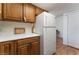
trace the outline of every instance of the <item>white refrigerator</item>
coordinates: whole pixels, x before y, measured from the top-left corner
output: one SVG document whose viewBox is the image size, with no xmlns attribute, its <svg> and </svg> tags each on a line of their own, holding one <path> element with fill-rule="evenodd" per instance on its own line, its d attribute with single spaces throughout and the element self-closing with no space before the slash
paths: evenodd
<svg viewBox="0 0 79 59">
<path fill-rule="evenodd" d="M 55 20 L 55 16 L 49 13 L 45 12 L 42 13 L 36 17 L 35 29 L 35 33 L 38 33 L 40 36 L 40 54 L 43 55 L 50 55 L 56 52 L 56 31 Z"/>
</svg>

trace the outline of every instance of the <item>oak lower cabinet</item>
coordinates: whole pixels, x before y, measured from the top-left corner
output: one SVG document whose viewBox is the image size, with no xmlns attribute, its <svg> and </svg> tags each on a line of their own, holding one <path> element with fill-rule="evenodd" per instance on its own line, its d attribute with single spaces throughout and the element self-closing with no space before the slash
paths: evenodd
<svg viewBox="0 0 79 59">
<path fill-rule="evenodd" d="M 31 45 L 31 55 L 40 55 L 40 42 L 33 42 Z"/>
<path fill-rule="evenodd" d="M 39 37 L 33 37 L 31 38 L 23 39 L 18 41 L 18 55 L 40 55 L 40 44 Z"/>
<path fill-rule="evenodd" d="M 14 41 L 9 41 L 7 42 L 1 42 L 0 45 L 0 55 L 15 55 L 16 54 L 16 50 L 15 43 Z"/>
<path fill-rule="evenodd" d="M 30 49 L 31 50 L 30 44 L 23 44 L 25 45 L 18 46 L 18 55 L 30 55 L 31 53 Z"/>
<path fill-rule="evenodd" d="M 33 37 L 21 39 L 14 40 L 12 41 L 0 42 L 0 55 L 40 55 L 40 37 L 38 36 L 34 37 Z"/>
<path fill-rule="evenodd" d="M 34 43 L 29 43 L 22 45 L 18 47 L 18 55 L 40 55 L 40 43 L 38 42 L 32 42 Z"/>
</svg>

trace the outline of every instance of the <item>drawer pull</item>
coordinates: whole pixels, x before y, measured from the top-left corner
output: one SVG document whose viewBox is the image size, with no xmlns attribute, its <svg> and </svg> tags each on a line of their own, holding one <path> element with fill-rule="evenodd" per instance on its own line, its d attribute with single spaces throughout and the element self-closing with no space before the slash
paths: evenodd
<svg viewBox="0 0 79 59">
<path fill-rule="evenodd" d="M 26 45 L 29 46 L 27 45 L 31 45 L 31 43 L 25 43 L 18 46 Z"/>
</svg>

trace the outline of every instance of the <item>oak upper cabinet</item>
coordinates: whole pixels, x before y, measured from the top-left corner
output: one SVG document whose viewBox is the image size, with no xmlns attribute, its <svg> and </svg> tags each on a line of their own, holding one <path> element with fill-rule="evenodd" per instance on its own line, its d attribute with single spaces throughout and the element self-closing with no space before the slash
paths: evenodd
<svg viewBox="0 0 79 59">
<path fill-rule="evenodd" d="M 16 50 L 14 41 L 10 42 L 1 42 L 0 45 L 0 55 L 15 55 L 16 54 Z"/>
<path fill-rule="evenodd" d="M 44 11 L 44 10 L 33 5 L 29 3 L 23 3 L 25 4 L 19 3 L 6 3 L 2 4 L 2 7 L 0 9 L 2 12 L 1 14 L 3 15 L 1 16 L 5 22 L 5 20 L 8 21 L 14 21 L 27 22 L 34 23 L 36 19 L 36 15 L 38 15 Z M 1 6 L 1 5 L 0 4 L 0 6 Z M 2 11 L 2 9 L 3 9 L 3 10 Z"/>
<path fill-rule="evenodd" d="M 31 4 L 24 4 L 24 17 L 23 17 L 25 22 L 35 22 L 35 6 L 34 6 Z"/>
<path fill-rule="evenodd" d="M 43 12 L 44 10 L 40 8 L 36 7 L 36 16 Z"/>
<path fill-rule="evenodd" d="M 31 55 L 40 55 L 40 42 L 38 41 L 36 42 L 31 43 Z"/>
<path fill-rule="evenodd" d="M 22 21 L 22 4 L 20 3 L 5 3 L 7 4 L 3 4 L 3 14 L 4 18 L 3 16 L 4 20 L 15 21 Z"/>
<path fill-rule="evenodd" d="M 2 4 L 0 2 L 0 20 L 2 20 Z"/>
</svg>

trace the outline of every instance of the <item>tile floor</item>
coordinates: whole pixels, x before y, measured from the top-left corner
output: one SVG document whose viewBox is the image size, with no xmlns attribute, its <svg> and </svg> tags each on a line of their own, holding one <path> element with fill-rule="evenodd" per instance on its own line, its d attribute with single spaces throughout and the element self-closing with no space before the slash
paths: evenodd
<svg viewBox="0 0 79 59">
<path fill-rule="evenodd" d="M 61 38 L 57 38 L 57 42 L 56 45 L 57 43 L 56 49 L 57 47 L 56 54 L 57 55 L 79 55 L 79 49 L 74 48 L 69 46 L 63 45 L 63 40 Z"/>
</svg>

